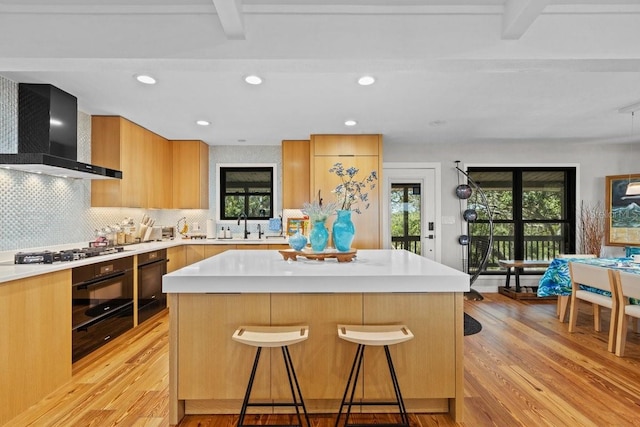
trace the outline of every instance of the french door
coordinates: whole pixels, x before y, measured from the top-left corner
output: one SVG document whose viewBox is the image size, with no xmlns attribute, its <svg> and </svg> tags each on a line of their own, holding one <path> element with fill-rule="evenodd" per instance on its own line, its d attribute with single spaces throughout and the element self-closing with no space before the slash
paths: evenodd
<svg viewBox="0 0 640 427">
<path fill-rule="evenodd" d="M 382 192 L 383 198 L 383 248 L 405 249 L 436 261 L 440 261 L 440 243 L 438 239 L 439 221 L 437 221 L 439 209 L 438 201 L 440 197 L 438 181 L 440 177 L 440 169 L 439 164 L 411 163 L 384 163 L 384 188 Z"/>
</svg>

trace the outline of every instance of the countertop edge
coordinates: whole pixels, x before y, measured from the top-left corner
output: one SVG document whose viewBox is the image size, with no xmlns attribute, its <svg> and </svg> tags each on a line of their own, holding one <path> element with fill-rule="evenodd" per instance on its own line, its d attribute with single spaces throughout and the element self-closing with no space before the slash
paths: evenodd
<svg viewBox="0 0 640 427">
<path fill-rule="evenodd" d="M 125 250 L 118 253 L 88 258 L 83 260 L 64 262 L 58 262 L 51 264 L 25 264 L 19 265 L 13 264 L 13 255 L 21 250 L 1 252 L 5 255 L 0 260 L 0 284 L 4 283 L 82 266 L 140 254 L 156 250 L 188 245 L 271 245 L 282 245 L 287 244 L 286 238 L 278 239 L 247 240 L 239 239 L 179 239 L 132 244 L 124 246 Z M 88 242 L 82 242 L 51 246 L 55 250 L 71 249 L 89 246 Z M 30 248 L 21 251 L 38 250 Z"/>
</svg>

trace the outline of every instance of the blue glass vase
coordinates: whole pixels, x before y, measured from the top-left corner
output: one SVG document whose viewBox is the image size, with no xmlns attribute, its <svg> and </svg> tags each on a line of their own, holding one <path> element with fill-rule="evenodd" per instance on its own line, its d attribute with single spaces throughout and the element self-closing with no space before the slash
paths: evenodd
<svg viewBox="0 0 640 427">
<path fill-rule="evenodd" d="M 323 220 L 315 221 L 314 220 L 313 227 L 310 232 L 309 236 L 309 240 L 311 247 L 314 252 L 320 252 L 324 251 L 328 243 L 329 237 L 329 233 L 326 228 L 324 219 Z"/>
<path fill-rule="evenodd" d="M 307 242 L 307 238 L 298 231 L 293 235 L 289 237 L 289 243 L 290 247 L 297 251 L 300 251 L 306 246 Z"/>
<path fill-rule="evenodd" d="M 337 210 L 337 218 L 333 224 L 332 233 L 334 246 L 338 251 L 345 252 L 350 250 L 355 234 L 355 227 L 351 219 L 351 210 Z"/>
</svg>

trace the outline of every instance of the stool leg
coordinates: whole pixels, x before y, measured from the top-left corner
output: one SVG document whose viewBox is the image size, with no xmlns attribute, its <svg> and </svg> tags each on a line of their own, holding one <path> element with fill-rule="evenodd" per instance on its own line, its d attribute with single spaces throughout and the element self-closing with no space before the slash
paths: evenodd
<svg viewBox="0 0 640 427">
<path fill-rule="evenodd" d="M 256 353 L 253 366 L 248 383 L 243 402 L 240 414 L 238 421 L 238 427 L 244 426 L 244 420 L 252 388 L 260 356 L 262 347 L 258 347 Z"/>
<path fill-rule="evenodd" d="M 408 416 L 401 393 L 399 383 L 395 371 L 389 349 L 387 345 L 385 345 L 384 348 L 391 377 L 395 393 L 402 424 L 408 426 L 409 422 Z"/>
<path fill-rule="evenodd" d="M 282 346 L 282 352 L 283 358 L 287 372 L 290 387 L 292 395 L 293 401 L 296 411 L 297 416 L 300 427 L 304 426 L 300 415 L 299 406 L 302 406 L 306 422 L 308 427 L 310 427 L 310 423 L 305 405 L 295 371 L 293 365 L 291 357 L 287 346 Z M 295 390 L 297 390 L 297 398 L 294 389 L 294 382 L 295 384 Z M 301 404 L 298 404 L 298 396 Z"/>
<path fill-rule="evenodd" d="M 358 375 L 360 370 L 364 352 L 364 345 L 359 344 L 356 352 L 350 373 L 343 397 L 341 403 L 340 409 L 335 422 L 335 427 L 338 427 L 340 418 L 344 407 L 346 403 L 347 396 L 349 393 L 350 386 L 352 386 L 350 396 L 350 400 L 348 404 L 348 408 L 345 417 L 345 426 L 347 425 L 349 419 L 357 382 Z M 352 383 L 354 372 L 356 373 L 355 380 L 352 385 Z"/>
</svg>

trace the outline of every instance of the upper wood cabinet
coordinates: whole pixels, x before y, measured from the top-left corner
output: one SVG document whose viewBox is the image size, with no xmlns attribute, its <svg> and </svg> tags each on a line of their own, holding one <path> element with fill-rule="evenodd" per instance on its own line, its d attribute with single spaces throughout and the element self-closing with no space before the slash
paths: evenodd
<svg viewBox="0 0 640 427">
<path fill-rule="evenodd" d="M 310 195 L 310 140 L 282 140 L 282 180 L 283 186 L 282 209 L 297 209 L 302 208 L 304 202 L 309 202 L 313 199 Z"/>
<path fill-rule="evenodd" d="M 172 140 L 173 172 L 173 200 L 172 207 L 176 209 L 186 209 L 190 208 L 199 209 L 209 209 L 209 146 L 202 141 L 192 140 Z"/>
<path fill-rule="evenodd" d="M 91 207 L 124 207 L 169 209 L 173 208 L 190 209 L 208 209 L 208 146 L 200 141 L 170 141 L 124 118 L 116 116 L 92 116 L 92 163 L 123 171 L 122 180 L 94 180 L 91 184 Z"/>
<path fill-rule="evenodd" d="M 377 134 L 363 135 L 311 135 L 311 145 L 313 149 L 312 156 L 381 156 L 382 152 L 382 135 Z"/>
<path fill-rule="evenodd" d="M 124 118 L 115 116 L 92 116 L 92 163 L 123 171 L 123 178 L 119 180 L 94 180 L 91 184 L 91 207 L 98 207 L 171 208 L 171 154 L 168 140 Z"/>
<path fill-rule="evenodd" d="M 146 139 L 146 151 L 150 154 L 148 166 L 148 173 L 145 175 L 147 179 L 146 186 L 148 189 L 148 208 L 170 208 L 172 205 L 172 198 L 173 190 L 172 183 L 173 167 L 171 142 L 161 136 L 151 132 L 147 132 Z"/>
</svg>

